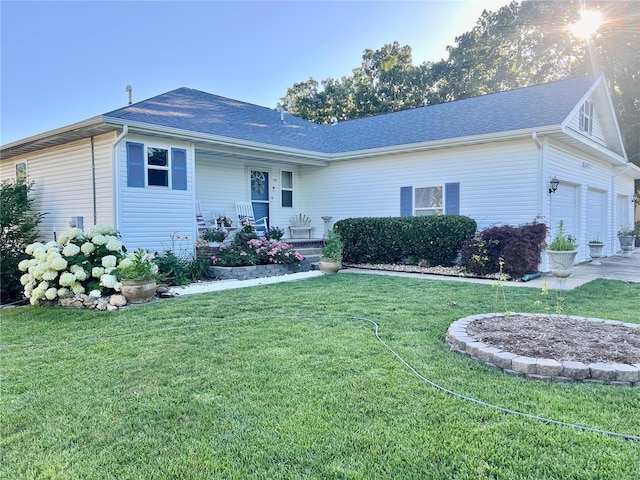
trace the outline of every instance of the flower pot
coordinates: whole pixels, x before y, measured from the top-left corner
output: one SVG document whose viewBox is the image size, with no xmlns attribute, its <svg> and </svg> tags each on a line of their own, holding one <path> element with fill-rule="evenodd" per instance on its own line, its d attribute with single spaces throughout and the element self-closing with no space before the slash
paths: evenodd
<svg viewBox="0 0 640 480">
<path fill-rule="evenodd" d="M 631 235 L 618 235 L 619 242 L 624 256 L 631 256 L 631 251 L 633 250 L 635 241 L 635 236 Z"/>
<path fill-rule="evenodd" d="M 551 273 L 558 278 L 563 279 L 569 277 L 572 273 L 575 260 L 578 250 L 563 251 L 546 250 L 551 264 Z"/>
<path fill-rule="evenodd" d="M 126 299 L 128 303 L 144 303 L 150 301 L 155 296 L 157 285 L 153 280 L 128 280 L 124 279 L 122 282 L 121 293 Z"/>
<path fill-rule="evenodd" d="M 604 243 L 589 243 L 590 255 L 592 259 L 592 265 L 601 265 L 600 259 L 605 255 L 603 253 Z"/>
<path fill-rule="evenodd" d="M 222 242 L 211 242 L 211 241 L 207 243 L 207 246 L 212 247 L 220 247 L 221 243 Z"/>
<path fill-rule="evenodd" d="M 321 257 L 319 261 L 319 269 L 325 274 L 335 274 L 340 270 L 341 266 L 339 262 L 335 260 L 325 257 Z"/>
</svg>

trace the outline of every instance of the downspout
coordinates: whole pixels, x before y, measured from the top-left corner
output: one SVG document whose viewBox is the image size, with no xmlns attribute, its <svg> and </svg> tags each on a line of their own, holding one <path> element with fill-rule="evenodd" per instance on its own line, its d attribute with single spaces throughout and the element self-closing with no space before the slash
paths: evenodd
<svg viewBox="0 0 640 480">
<path fill-rule="evenodd" d="M 612 175 L 611 188 L 611 195 L 612 199 L 611 203 L 612 213 L 611 217 L 614 217 L 616 212 L 616 196 L 615 181 L 617 177 L 626 173 L 629 171 L 631 167 L 628 161 L 624 166 L 624 170 Z M 611 251 L 612 255 L 616 253 L 617 249 L 613 246 L 616 245 L 616 228 L 610 229 L 611 235 L 611 243 L 612 247 Z"/>
<path fill-rule="evenodd" d="M 545 187 L 544 189 L 545 181 L 546 171 L 544 163 L 544 159 L 543 146 L 539 139 L 536 131 L 532 131 L 532 140 L 536 146 L 539 152 L 540 181 L 539 184 L 540 186 L 538 196 L 538 210 L 541 216 L 546 212 L 543 212 L 545 202 Z M 542 258 L 539 259 L 539 264 L 542 271 L 546 271 L 546 255 L 542 255 Z"/>
<path fill-rule="evenodd" d="M 92 172 L 92 177 L 93 199 L 93 225 L 95 226 L 97 223 L 97 209 L 96 186 L 96 172 L 95 155 L 94 140 L 94 136 L 90 136 L 91 144 L 91 150 Z"/>
<path fill-rule="evenodd" d="M 119 218 L 119 186 L 117 164 L 117 146 L 128 133 L 128 125 L 125 124 L 121 133 L 116 138 L 112 146 L 112 177 L 113 199 L 113 221 L 114 219 L 113 228 L 120 231 Z"/>
</svg>

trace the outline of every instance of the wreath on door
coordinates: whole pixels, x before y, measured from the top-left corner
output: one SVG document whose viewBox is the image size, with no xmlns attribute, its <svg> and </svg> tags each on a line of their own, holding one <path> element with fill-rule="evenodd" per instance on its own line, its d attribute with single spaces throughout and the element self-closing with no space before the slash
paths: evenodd
<svg viewBox="0 0 640 480">
<path fill-rule="evenodd" d="M 263 172 L 257 171 L 251 171 L 251 187 L 253 191 L 263 194 L 265 190 L 265 182 L 266 180 Z"/>
</svg>

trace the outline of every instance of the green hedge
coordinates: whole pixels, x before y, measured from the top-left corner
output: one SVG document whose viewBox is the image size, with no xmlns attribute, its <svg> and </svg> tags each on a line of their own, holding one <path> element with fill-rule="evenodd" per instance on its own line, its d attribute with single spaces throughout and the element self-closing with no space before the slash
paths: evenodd
<svg viewBox="0 0 640 480">
<path fill-rule="evenodd" d="M 349 263 L 397 263 L 426 261 L 428 265 L 452 265 L 464 241 L 473 237 L 477 228 L 476 221 L 468 217 L 456 215 L 439 215 L 437 216 L 391 217 L 355 218 L 340 220 L 335 224 L 343 243 L 343 261 Z"/>
</svg>

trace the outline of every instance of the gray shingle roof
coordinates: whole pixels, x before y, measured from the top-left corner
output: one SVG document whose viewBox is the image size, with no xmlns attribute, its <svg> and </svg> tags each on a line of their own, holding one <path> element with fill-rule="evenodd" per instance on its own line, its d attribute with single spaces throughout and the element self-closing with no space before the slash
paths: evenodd
<svg viewBox="0 0 640 480">
<path fill-rule="evenodd" d="M 103 115 L 123 121 L 132 121 L 278 146 L 327 153 L 338 153 L 467 137 L 479 135 L 560 125 L 594 83 L 594 77 L 581 77 L 435 105 L 343 122 L 336 125 L 317 125 L 287 114 L 282 122 L 279 111 L 187 88 L 180 88 Z"/>
</svg>

